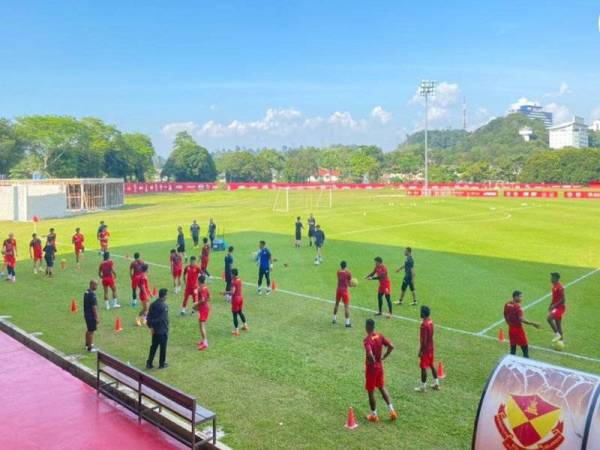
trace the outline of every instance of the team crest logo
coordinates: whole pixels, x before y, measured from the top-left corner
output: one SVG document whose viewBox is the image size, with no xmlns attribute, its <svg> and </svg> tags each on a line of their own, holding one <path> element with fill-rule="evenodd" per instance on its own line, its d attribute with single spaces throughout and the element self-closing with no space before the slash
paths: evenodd
<svg viewBox="0 0 600 450">
<path fill-rule="evenodd" d="M 552 450 L 557 448 L 564 442 L 563 430 L 564 424 L 560 419 L 560 408 L 547 402 L 538 395 L 510 395 L 506 404 L 501 404 L 494 419 L 497 428 L 503 439 L 503 444 L 506 450 Z"/>
</svg>

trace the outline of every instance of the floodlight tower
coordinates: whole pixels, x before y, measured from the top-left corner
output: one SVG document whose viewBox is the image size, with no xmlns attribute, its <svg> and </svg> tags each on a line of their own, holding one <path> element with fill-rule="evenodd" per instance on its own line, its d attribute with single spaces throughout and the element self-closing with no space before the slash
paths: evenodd
<svg viewBox="0 0 600 450">
<path fill-rule="evenodd" d="M 424 186 L 424 196 L 429 196 L 429 188 L 428 167 L 429 163 L 428 156 L 428 112 L 429 98 L 434 96 L 435 92 L 435 88 L 436 82 L 428 80 L 423 80 L 420 85 L 419 93 L 425 100 L 425 128 L 424 132 L 425 148 L 424 159 L 425 163 Z"/>
</svg>

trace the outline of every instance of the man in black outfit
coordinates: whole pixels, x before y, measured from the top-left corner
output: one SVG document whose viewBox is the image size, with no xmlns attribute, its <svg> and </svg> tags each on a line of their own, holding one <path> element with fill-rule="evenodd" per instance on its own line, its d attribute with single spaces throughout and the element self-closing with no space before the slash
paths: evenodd
<svg viewBox="0 0 600 450">
<path fill-rule="evenodd" d="M 85 336 L 85 347 L 88 352 L 95 352 L 98 350 L 94 347 L 93 340 L 93 336 L 99 322 L 97 306 L 97 300 L 95 292 L 97 288 L 97 283 L 93 279 L 89 283 L 89 289 L 84 293 L 83 303 L 84 317 L 87 328 Z"/>
<path fill-rule="evenodd" d="M 159 369 L 168 367 L 166 360 L 166 353 L 169 328 L 168 307 L 166 302 L 168 289 L 162 288 L 159 291 L 159 298 L 151 304 L 147 317 L 147 326 L 151 329 L 152 335 L 152 342 L 150 348 L 149 356 L 146 365 L 147 369 L 153 369 L 153 361 L 158 347 L 160 347 L 159 360 Z"/>
</svg>

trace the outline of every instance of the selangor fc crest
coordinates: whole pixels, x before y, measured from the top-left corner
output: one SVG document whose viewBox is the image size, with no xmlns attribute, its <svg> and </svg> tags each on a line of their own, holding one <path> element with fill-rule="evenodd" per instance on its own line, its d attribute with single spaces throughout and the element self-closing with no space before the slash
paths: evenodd
<svg viewBox="0 0 600 450">
<path fill-rule="evenodd" d="M 497 428 L 503 439 L 503 445 L 508 450 L 552 450 L 558 448 L 564 440 L 563 431 L 564 424 L 560 420 L 560 408 L 547 402 L 538 395 L 510 395 L 506 404 L 501 404 L 494 419 Z"/>
</svg>

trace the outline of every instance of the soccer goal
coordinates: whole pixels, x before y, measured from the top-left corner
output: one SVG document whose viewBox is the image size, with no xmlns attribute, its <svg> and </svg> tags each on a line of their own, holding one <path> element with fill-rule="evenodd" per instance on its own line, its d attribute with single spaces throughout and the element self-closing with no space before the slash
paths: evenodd
<svg viewBox="0 0 600 450">
<path fill-rule="evenodd" d="M 276 192 L 275 199 L 273 205 L 273 212 L 289 212 L 289 208 L 290 202 L 289 195 L 290 187 L 286 187 L 284 188 L 276 188 Z"/>
<path fill-rule="evenodd" d="M 295 189 L 287 187 L 276 188 L 276 192 L 273 207 L 273 212 L 289 212 L 291 206 L 296 209 L 317 208 L 333 208 L 333 188 L 329 186 L 318 186 L 320 187 L 309 189 Z"/>
<path fill-rule="evenodd" d="M 319 193 L 316 200 L 314 207 L 319 208 L 333 208 L 333 188 L 330 186 L 320 186 Z"/>
</svg>

